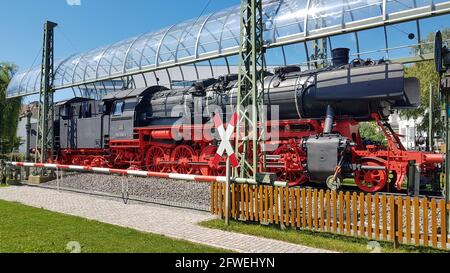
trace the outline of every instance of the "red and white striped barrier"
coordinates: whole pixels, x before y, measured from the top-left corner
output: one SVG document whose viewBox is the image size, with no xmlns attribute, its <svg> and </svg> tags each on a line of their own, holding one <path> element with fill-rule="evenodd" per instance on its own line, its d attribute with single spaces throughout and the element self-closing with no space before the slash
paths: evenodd
<svg viewBox="0 0 450 273">
<path fill-rule="evenodd" d="M 11 166 L 19 167 L 32 168 L 41 168 L 57 170 L 62 170 L 78 172 L 93 173 L 109 175 L 134 176 L 135 177 L 152 177 L 187 181 L 202 182 L 217 182 L 226 183 L 226 177 L 222 176 L 209 176 L 193 175 L 170 173 L 162 173 L 142 171 L 102 168 L 83 166 L 52 164 L 31 163 L 17 162 L 8 162 L 7 164 Z M 254 180 L 250 179 L 236 178 L 232 178 L 231 181 L 240 184 L 257 184 Z M 284 182 L 276 182 L 275 185 L 278 186 L 284 186 L 287 184 Z"/>
</svg>

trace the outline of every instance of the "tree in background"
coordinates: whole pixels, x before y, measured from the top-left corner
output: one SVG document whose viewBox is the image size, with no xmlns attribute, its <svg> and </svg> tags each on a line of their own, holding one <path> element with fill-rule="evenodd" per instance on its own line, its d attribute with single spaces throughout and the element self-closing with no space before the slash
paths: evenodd
<svg viewBox="0 0 450 273">
<path fill-rule="evenodd" d="M 360 132 L 361 136 L 365 141 L 372 142 L 375 144 L 387 145 L 387 140 L 383 133 L 381 132 L 379 128 L 375 122 L 363 122 L 365 123 L 360 123 Z"/>
<path fill-rule="evenodd" d="M 418 130 L 423 132 L 428 130 L 429 124 L 428 114 L 430 101 L 430 85 L 432 85 L 434 89 L 434 105 L 435 113 L 432 126 L 436 132 L 442 132 L 444 125 L 442 119 L 441 120 L 439 110 L 441 107 L 439 99 L 439 95 L 437 91 L 439 78 L 436 70 L 434 61 L 427 61 L 418 63 L 406 68 L 406 77 L 415 77 L 419 79 L 421 83 L 421 105 L 416 109 L 401 110 L 399 113 L 401 117 L 411 119 L 422 119 L 422 122 L 418 123 Z M 428 43 L 422 46 L 422 53 L 434 53 L 434 49 L 435 33 L 430 33 L 426 41 Z M 448 28 L 442 31 L 443 39 L 445 40 L 450 39 L 450 29 Z M 413 49 L 418 51 L 418 48 Z"/>
<path fill-rule="evenodd" d="M 17 136 L 17 131 L 18 123 L 21 107 L 21 98 L 10 99 L 6 100 L 6 91 L 7 87 L 13 76 L 16 71 L 16 66 L 12 64 L 4 63 L 0 63 L 0 154 L 3 154 L 11 152 L 20 145 L 20 141 Z"/>
</svg>

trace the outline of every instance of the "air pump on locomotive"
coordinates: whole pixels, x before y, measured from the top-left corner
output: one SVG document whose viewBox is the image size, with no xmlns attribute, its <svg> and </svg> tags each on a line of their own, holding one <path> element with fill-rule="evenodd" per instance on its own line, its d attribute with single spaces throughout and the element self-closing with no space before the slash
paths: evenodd
<svg viewBox="0 0 450 273">
<path fill-rule="evenodd" d="M 407 151 L 400 140 L 400 136 L 389 126 L 388 117 L 394 110 L 417 107 L 420 102 L 420 82 L 414 78 L 405 78 L 403 65 L 386 62 L 357 59 L 349 62 L 349 49 L 335 49 L 333 53 L 333 65 L 327 68 L 303 72 L 299 66 L 278 67 L 273 74 L 266 73 L 264 99 L 268 114 L 267 127 L 277 131 L 278 139 L 267 139 L 261 147 L 277 147 L 267 150 L 266 172 L 277 173 L 279 181 L 287 181 L 293 187 L 309 182 L 327 183 L 330 188 L 337 188 L 345 178 L 354 179 L 359 188 L 367 192 L 401 189 L 408 173 L 408 161 L 414 161 L 420 166 L 423 177 L 434 177 L 443 161 L 443 155 L 430 153 Z M 58 163 L 99 167 L 127 168 L 152 171 L 220 176 L 225 174 L 224 161 L 218 167 L 213 163 L 219 142 L 205 132 L 214 132 L 212 118 L 218 112 L 227 113 L 230 106 L 236 105 L 237 75 L 228 75 L 215 79 L 209 79 L 197 82 L 188 88 L 172 90 L 159 86 L 123 91 L 108 95 L 100 101 L 78 98 L 58 103 L 55 107 L 55 137 Z M 362 140 L 358 124 L 368 121 L 376 122 L 380 131 L 386 137 L 387 145 Z M 279 111 L 279 119 L 270 119 L 272 106 L 276 106 Z M 193 125 L 179 125 L 187 118 L 199 121 Z M 196 138 L 188 138 L 184 135 L 201 136 Z M 198 114 L 196 108 L 205 109 Z"/>
</svg>

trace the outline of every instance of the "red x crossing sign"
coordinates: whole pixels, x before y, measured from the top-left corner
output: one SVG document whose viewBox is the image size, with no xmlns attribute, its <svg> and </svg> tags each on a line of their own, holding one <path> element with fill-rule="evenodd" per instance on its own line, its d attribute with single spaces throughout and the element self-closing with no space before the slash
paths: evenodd
<svg viewBox="0 0 450 273">
<path fill-rule="evenodd" d="M 214 122 L 216 129 L 217 129 L 221 139 L 221 143 L 217 151 L 215 158 L 213 162 L 215 166 L 218 166 L 221 159 L 225 152 L 226 152 L 229 158 L 230 158 L 230 162 L 234 168 L 238 168 L 239 164 L 238 160 L 232 145 L 231 144 L 231 138 L 235 130 L 236 124 L 237 126 L 238 116 L 235 112 L 229 124 L 225 128 L 224 124 L 219 114 L 214 117 Z"/>
</svg>

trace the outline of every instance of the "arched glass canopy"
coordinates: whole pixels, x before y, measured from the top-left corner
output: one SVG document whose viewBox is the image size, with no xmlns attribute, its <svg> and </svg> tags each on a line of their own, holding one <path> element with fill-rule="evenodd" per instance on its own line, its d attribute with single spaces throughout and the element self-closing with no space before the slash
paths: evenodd
<svg viewBox="0 0 450 273">
<path fill-rule="evenodd" d="M 109 46 L 72 56 L 55 65 L 54 89 L 73 88 L 77 86 L 90 86 L 94 89 L 100 89 L 105 86 L 104 82 L 120 78 L 131 77 L 132 81 L 143 81 L 146 85 L 154 81 L 159 84 L 163 76 L 170 86 L 174 80 L 185 80 L 185 68 L 194 69 L 198 79 L 202 78 L 200 66 L 209 66 L 214 75 L 214 65 L 227 66 L 227 71 L 231 71 L 230 65 L 239 48 L 240 30 L 240 6 L 235 6 L 194 20 L 190 20 L 159 30 L 118 42 Z M 387 50 L 390 46 L 398 50 L 401 46 L 389 44 L 389 26 L 409 22 L 416 22 L 411 33 L 415 34 L 413 41 L 407 41 L 409 49 L 423 42 L 419 20 L 450 13 L 450 1 L 436 0 L 265 0 L 263 6 L 265 29 L 265 44 L 268 48 L 268 63 L 278 58 L 280 65 L 291 63 L 293 58 L 295 62 L 309 64 L 312 49 L 311 41 L 320 38 L 328 39 L 329 47 L 340 45 L 345 38 L 354 44 L 354 54 L 361 55 L 364 46 L 363 35 L 358 33 L 367 29 L 380 28 L 384 35 L 381 41 L 381 48 Z M 9 86 L 7 92 L 8 97 L 23 96 L 38 93 L 40 88 L 40 68 L 16 74 Z M 223 59 L 215 64 L 210 60 Z M 402 57 L 412 57 L 408 54 Z"/>
</svg>

